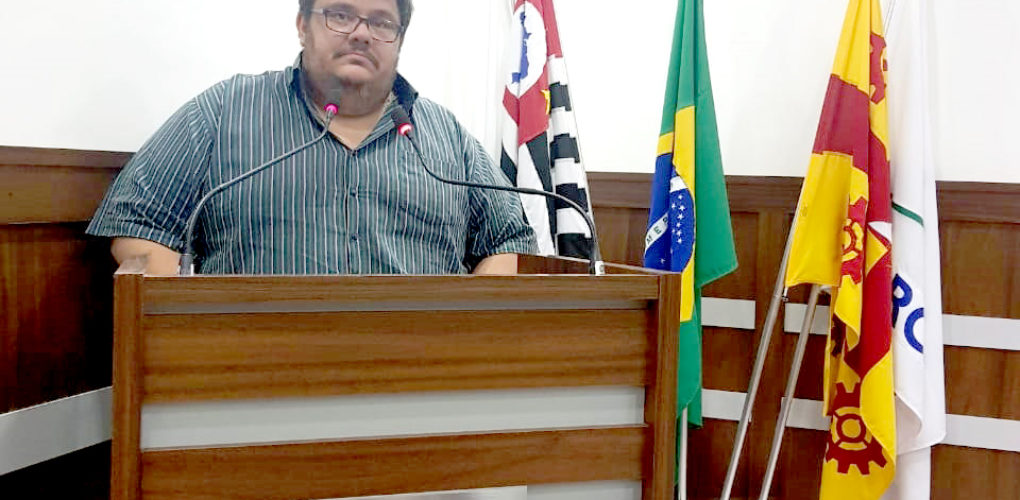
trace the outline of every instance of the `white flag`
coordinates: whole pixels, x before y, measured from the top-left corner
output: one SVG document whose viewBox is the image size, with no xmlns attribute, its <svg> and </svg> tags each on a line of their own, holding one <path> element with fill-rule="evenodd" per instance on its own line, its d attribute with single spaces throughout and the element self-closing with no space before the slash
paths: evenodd
<svg viewBox="0 0 1020 500">
<path fill-rule="evenodd" d="M 896 398 L 898 464 L 896 476 L 883 498 L 919 500 L 930 498 L 931 468 L 931 446 L 944 440 L 946 429 L 942 326 L 940 259 L 934 164 L 929 107 L 927 49 L 927 3 L 923 0 L 888 0 L 887 44 L 890 142 L 893 202 L 893 261 L 894 383 Z"/>
</svg>

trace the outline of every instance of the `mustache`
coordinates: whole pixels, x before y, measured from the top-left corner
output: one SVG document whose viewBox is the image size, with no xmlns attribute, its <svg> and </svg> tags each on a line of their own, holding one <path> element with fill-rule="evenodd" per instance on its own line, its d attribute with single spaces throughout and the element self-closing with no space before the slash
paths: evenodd
<svg viewBox="0 0 1020 500">
<path fill-rule="evenodd" d="M 364 57 L 371 61 L 374 64 L 378 66 L 378 60 L 371 54 L 365 51 L 353 49 L 349 50 L 344 50 L 338 51 L 334 53 L 334 58 L 338 59 L 347 55 L 356 54 Z"/>
</svg>

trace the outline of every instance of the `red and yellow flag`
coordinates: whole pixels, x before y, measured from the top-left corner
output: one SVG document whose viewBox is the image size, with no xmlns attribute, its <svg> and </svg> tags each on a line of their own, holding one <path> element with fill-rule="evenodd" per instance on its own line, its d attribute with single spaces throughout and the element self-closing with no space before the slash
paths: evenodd
<svg viewBox="0 0 1020 500">
<path fill-rule="evenodd" d="M 891 309 L 891 206 L 885 71 L 885 45 L 879 0 L 851 0 L 849 5 L 796 218 L 786 282 L 787 287 L 807 282 L 831 286 L 830 328 L 825 369 L 825 409 L 831 420 L 829 441 L 824 458 L 821 499 L 878 499 L 892 481 L 895 469 L 895 420 L 891 344 L 892 332 Z"/>
</svg>

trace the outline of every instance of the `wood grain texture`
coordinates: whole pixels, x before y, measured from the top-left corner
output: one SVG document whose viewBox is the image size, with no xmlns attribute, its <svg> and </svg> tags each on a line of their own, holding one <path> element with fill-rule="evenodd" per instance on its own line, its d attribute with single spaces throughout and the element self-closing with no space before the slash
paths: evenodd
<svg viewBox="0 0 1020 500">
<path fill-rule="evenodd" d="M 676 457 L 677 387 L 677 376 L 679 312 L 681 308 L 682 287 L 681 276 L 677 274 L 660 276 L 660 288 L 656 314 L 658 335 L 652 338 L 655 346 L 652 362 L 653 377 L 645 392 L 645 421 L 650 427 L 650 455 L 643 483 L 643 500 L 673 500 Z"/>
<path fill-rule="evenodd" d="M 1020 224 L 1020 185 L 1007 183 L 946 182 L 941 180 L 937 185 L 939 220 L 990 223 Z"/>
<path fill-rule="evenodd" d="M 753 359 L 747 356 L 734 356 L 734 352 L 744 353 L 753 351 L 756 347 L 756 336 L 745 330 L 715 327 L 703 327 L 702 354 L 703 358 L 703 385 L 708 388 L 725 391 L 742 392 L 747 392 Z"/>
<path fill-rule="evenodd" d="M 947 313 L 967 315 L 1020 318 L 1020 228 L 1020 224 L 952 222 L 941 223 L 942 274 L 943 280 L 943 308 Z M 945 353 L 947 389 L 947 410 L 951 413 L 999 418 L 1020 419 L 1020 352 L 948 347 Z"/>
<path fill-rule="evenodd" d="M 642 386 L 649 381 L 650 339 L 654 339 L 656 326 L 653 312 L 646 310 L 616 310 L 606 311 L 448 311 L 303 313 L 271 314 L 158 315 L 145 317 L 142 328 L 146 334 L 144 388 L 146 402 L 403 392 L 432 390 L 440 391 L 529 387 L 558 387 L 612 385 Z"/>
<path fill-rule="evenodd" d="M 644 246 L 635 246 L 632 242 L 639 241 L 643 242 L 647 224 L 647 210 L 612 207 L 593 206 L 593 213 L 599 228 L 606 227 L 612 230 L 599 229 L 601 250 L 603 258 L 607 261 L 639 265 L 643 263 Z"/>
<path fill-rule="evenodd" d="M 195 450 L 154 451 L 143 453 L 143 494 L 146 499 L 254 499 L 333 498 L 368 495 L 531 484 L 607 480 L 641 480 L 647 447 L 646 427 L 437 436 Z"/>
<path fill-rule="evenodd" d="M 147 312 L 181 312 L 199 308 L 205 310 L 221 305 L 261 310 L 271 307 L 284 307 L 290 310 L 306 306 L 323 308 L 338 304 L 347 309 L 382 310 L 398 310 L 412 308 L 431 310 L 451 304 L 462 310 L 472 310 L 540 307 L 551 308 L 599 308 L 599 304 L 613 303 L 627 307 L 645 307 L 648 301 L 657 300 L 658 280 L 654 275 L 568 276 L 488 276 L 458 275 L 458 276 L 251 276 L 242 277 L 196 276 L 182 280 L 176 277 L 147 279 L 143 300 Z M 435 297 L 434 301 L 424 301 L 421 297 Z M 442 296 L 436 294 L 436 290 L 443 290 Z"/>
<path fill-rule="evenodd" d="M 951 314 L 1020 318 L 1020 207 L 1020 186 L 1011 184 L 959 183 L 938 183 L 940 212 L 944 311 Z M 801 182 L 800 178 L 728 177 L 727 184 L 740 266 L 736 272 L 705 288 L 706 296 L 755 299 L 757 303 L 757 326 L 763 322 Z M 947 406 L 950 413 L 1012 419 L 1020 419 L 1020 353 L 980 349 L 950 347 L 946 349 Z M 607 257 L 631 264 L 641 263 L 651 175 L 590 173 L 593 205 Z M 1014 498 L 1020 496 L 1020 488 L 1013 479 L 1018 453 L 938 446 L 935 455 L 934 498 Z M 767 364 L 733 498 L 757 498 L 786 375 L 797 337 L 776 330 Z M 704 378 L 706 388 L 744 391 L 746 387 L 759 333 L 708 327 L 704 339 Z M 793 430 L 786 435 L 771 497 L 793 499 L 817 497 L 821 453 L 825 442 L 825 432 Z M 692 432 L 691 457 L 710 457 L 691 470 L 716 472 L 718 481 L 702 483 L 700 477 L 691 475 L 691 498 L 717 498 L 732 442 L 705 438 L 700 430 Z M 814 336 L 810 341 L 795 396 L 821 400 L 824 338 Z M 790 291 L 791 301 L 806 303 L 806 287 Z M 712 431 L 732 423 L 707 421 Z"/>
<path fill-rule="evenodd" d="M 932 500 L 1005 499 L 1018 499 L 1020 488 L 1020 453 L 1009 452 L 940 445 L 933 448 L 932 457 Z"/>
<path fill-rule="evenodd" d="M 25 147 L 0 146 L 0 166 L 35 166 L 46 167 L 55 166 L 103 169 L 118 171 L 124 166 L 134 153 L 122 152 Z"/>
<path fill-rule="evenodd" d="M 765 364 L 753 412 L 752 421 L 749 427 L 746 446 L 752 459 L 747 468 L 749 480 L 749 496 L 757 497 L 761 489 L 761 479 L 764 475 L 775 424 L 778 416 L 786 378 L 791 361 L 784 353 L 787 342 L 782 332 L 782 321 L 777 321 L 769 341 L 768 357 Z M 784 210 L 765 210 L 760 213 L 755 227 L 758 245 L 755 257 L 755 288 L 756 310 L 754 342 L 753 349 L 742 354 L 753 360 L 762 340 L 761 333 L 772 297 L 779 267 L 784 253 L 786 239 L 790 226 L 790 215 Z M 777 476 L 786 473 L 785 469 L 777 470 Z M 775 482 L 773 488 L 782 487 Z M 788 446 L 786 452 L 791 453 Z"/>
<path fill-rule="evenodd" d="M 731 450 L 736 434 L 737 422 L 706 419 L 702 428 L 689 430 L 688 492 L 688 499 L 713 499 L 719 499 L 727 470 L 728 460 L 728 450 Z M 745 447 L 732 491 L 731 499 L 748 498 L 749 479 L 746 468 L 750 460 L 748 448 Z M 709 455 L 705 453 L 719 454 L 717 456 Z"/>
<path fill-rule="evenodd" d="M 940 219 L 944 220 L 1020 224 L 1020 185 L 1007 183 L 937 182 L 937 191 Z M 732 212 L 763 211 L 774 211 L 792 214 L 795 209 L 803 179 L 799 177 L 761 176 L 726 176 L 727 192 Z M 588 179 L 594 207 L 643 210 L 647 214 L 651 185 L 651 174 L 625 173 L 589 172 Z"/>
<path fill-rule="evenodd" d="M 771 494 L 778 498 L 792 499 L 807 498 L 818 498 L 818 492 L 820 488 L 822 468 L 827 439 L 827 432 L 801 429 L 787 429 L 783 440 L 782 451 L 774 480 L 772 486 Z M 761 476 L 757 476 L 754 480 L 759 482 Z"/>
<path fill-rule="evenodd" d="M 13 221 L 77 219 L 84 222 L 101 194 L 95 179 L 110 178 L 131 154 L 0 147 L 0 222 L 0 243 L 0 411 L 24 407 L 106 385 L 110 378 L 112 270 L 106 242 L 89 242 L 83 235 L 83 223 L 9 224 Z M 1020 188 L 1016 184 L 939 183 L 945 306 L 947 313 L 1020 318 L 1020 273 L 1017 269 Z M 740 269 L 706 289 L 708 296 L 762 300 L 758 291 L 770 288 L 776 270 L 759 267 L 759 253 L 784 236 L 758 227 L 764 215 L 790 216 L 802 184 L 799 178 L 728 177 L 727 181 Z M 951 412 L 1017 419 L 1020 376 L 1016 353 L 950 347 L 946 353 L 949 407 Z M 640 265 L 651 175 L 589 173 L 592 197 L 605 260 Z M 986 498 L 1020 497 L 1020 487 L 1008 480 L 1017 468 L 1016 454 L 938 446 L 935 456 L 936 498 L 962 498 L 972 492 Z M 710 329 L 706 331 L 706 383 L 709 388 L 742 391 L 758 335 L 735 331 Z M 695 437 L 709 431 L 710 439 L 693 439 L 691 455 L 709 458 L 698 464 L 718 473 L 717 481 L 692 476 L 694 498 L 716 496 L 731 444 L 714 435 L 734 423 L 709 421 L 707 431 L 695 431 Z M 768 434 L 754 453 L 745 447 L 746 464 L 740 470 L 734 497 L 747 496 L 741 485 L 756 483 L 764 463 Z M 812 339 L 797 396 L 820 397 L 821 382 L 811 370 L 819 371 L 817 341 Z M 29 200 L 55 211 L 43 217 L 15 215 L 12 199 Z M 794 492 L 777 483 L 773 494 L 793 498 L 814 497 L 815 491 Z M 767 407 L 756 410 L 756 420 L 770 431 L 774 418 Z M 51 194 L 54 186 L 88 194 L 64 201 L 61 193 Z M 779 472 L 787 475 L 787 453 L 796 453 L 799 445 L 787 443 Z M 759 405 L 778 405 L 759 396 Z M 26 173 L 26 168 L 36 168 L 43 174 Z M 781 363 L 774 352 L 770 363 Z M 33 203 L 18 201 L 19 208 Z"/>
<path fill-rule="evenodd" d="M 144 261 L 132 260 L 120 268 L 115 276 L 114 333 L 113 407 L 112 414 L 113 431 L 111 456 L 111 500 L 135 500 L 140 498 L 140 419 L 142 399 L 141 357 L 144 341 L 141 325 L 141 289 L 143 278 L 141 273 L 144 268 Z"/>
<path fill-rule="evenodd" d="M 111 360 L 112 259 L 106 244 L 85 238 L 80 224 L 0 225 L 0 412 L 10 411 L 85 392 L 109 385 Z"/>
<path fill-rule="evenodd" d="M 88 221 L 101 200 L 108 186 L 130 157 L 131 153 L 125 153 L 0 146 L 0 224 L 59 223 Z"/>
<path fill-rule="evenodd" d="M 541 274 L 546 275 L 551 274 L 555 275 L 560 274 L 586 275 L 590 273 L 588 260 L 569 257 L 547 256 L 541 256 L 522 254 L 518 256 L 518 274 Z M 606 274 L 627 275 L 659 275 L 668 274 L 667 272 L 613 262 L 604 262 L 604 269 Z"/>
<path fill-rule="evenodd" d="M 116 176 L 117 170 L 97 168 L 52 166 L 48 167 L 6 166 L 0 165 L 0 177 L 3 181 L 0 190 L 0 199 L 5 206 L 0 212 L 0 226 L 8 224 L 81 222 L 90 220 L 110 184 Z"/>
</svg>

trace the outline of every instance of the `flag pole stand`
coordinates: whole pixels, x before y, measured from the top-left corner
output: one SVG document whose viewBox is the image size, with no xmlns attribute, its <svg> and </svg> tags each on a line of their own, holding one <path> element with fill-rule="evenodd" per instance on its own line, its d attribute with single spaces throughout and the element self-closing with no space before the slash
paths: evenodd
<svg viewBox="0 0 1020 500">
<path fill-rule="evenodd" d="M 785 391 L 770 450 L 769 459 L 758 500 L 767 500 L 778 459 L 783 437 L 793 402 L 793 398 L 813 320 L 821 287 L 820 285 L 812 285 L 806 311 L 798 339 L 794 356 L 788 377 Z"/>
<path fill-rule="evenodd" d="M 760 383 L 764 365 L 777 317 L 780 305 L 786 302 L 785 276 L 795 228 L 791 227 L 775 284 L 773 293 L 761 334 L 761 339 L 758 347 L 747 394 L 744 403 L 721 495 L 719 500 L 729 500 L 731 493 L 750 420 L 753 406 Z"/>
<path fill-rule="evenodd" d="M 688 455 L 688 409 L 685 407 L 681 413 L 679 425 L 680 440 L 678 482 L 677 500 L 687 500 L 687 477 Z"/>
</svg>

